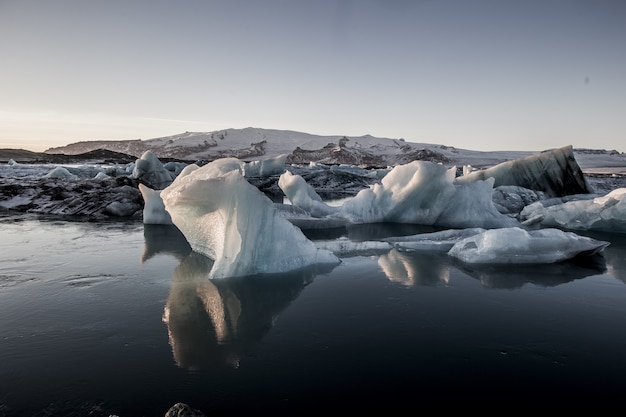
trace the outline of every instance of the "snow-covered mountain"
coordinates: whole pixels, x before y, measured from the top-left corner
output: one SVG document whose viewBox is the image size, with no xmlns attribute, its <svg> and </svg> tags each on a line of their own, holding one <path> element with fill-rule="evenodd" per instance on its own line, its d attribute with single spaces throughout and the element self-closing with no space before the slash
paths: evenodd
<svg viewBox="0 0 626 417">
<path fill-rule="evenodd" d="M 242 129 L 229 129 L 211 132 L 188 132 L 171 136 L 146 140 L 84 141 L 45 150 L 49 154 L 60 154 L 75 155 L 99 149 L 104 149 L 140 157 L 147 149 L 159 158 L 173 158 L 190 161 L 203 160 L 213 160 L 224 157 L 235 157 L 243 161 L 270 158 L 286 154 L 288 163 L 300 163 L 317 162 L 329 164 L 346 164 L 376 166 L 385 166 L 405 163 L 415 160 L 425 160 L 450 164 L 470 164 L 474 161 L 479 161 L 478 165 L 491 165 L 514 158 L 530 155 L 532 152 L 492 152 L 488 153 L 457 149 L 449 146 L 432 144 L 407 142 L 402 139 L 379 138 L 368 135 L 356 137 L 346 136 L 323 136 L 294 131 L 254 128 L 250 127 Z"/>
<path fill-rule="evenodd" d="M 345 164 L 375 167 L 384 167 L 407 163 L 414 160 L 426 160 L 450 166 L 472 165 L 477 168 L 492 166 L 510 160 L 525 157 L 537 152 L 509 150 L 484 152 L 437 144 L 407 142 L 403 139 L 383 138 L 367 135 L 355 137 L 351 136 L 324 136 L 294 131 L 247 127 L 242 129 L 228 129 L 211 132 L 187 132 L 171 136 L 151 139 L 82 141 L 46 150 L 47 154 L 77 155 L 101 149 L 108 150 L 139 157 L 148 150 L 161 159 L 178 159 L 192 162 L 200 160 L 209 161 L 225 157 L 235 157 L 244 161 L 272 158 L 282 155 L 287 155 L 286 163 L 293 164 L 315 162 L 327 164 Z M 613 150 L 574 149 L 577 161 L 583 170 L 589 168 L 626 167 L 626 155 Z"/>
</svg>

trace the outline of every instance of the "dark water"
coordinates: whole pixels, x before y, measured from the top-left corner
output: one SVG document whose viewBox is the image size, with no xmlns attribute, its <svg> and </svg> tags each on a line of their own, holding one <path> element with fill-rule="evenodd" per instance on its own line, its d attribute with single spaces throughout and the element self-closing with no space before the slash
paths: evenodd
<svg viewBox="0 0 626 417">
<path fill-rule="evenodd" d="M 397 415 L 400 410 L 472 405 L 483 408 L 540 404 L 569 409 L 591 404 L 597 410 L 622 404 L 626 387 L 626 239 L 621 235 L 594 235 L 611 243 L 604 255 L 585 265 L 572 263 L 507 269 L 465 268 L 440 255 L 391 252 L 381 255 L 345 258 L 332 270 L 312 269 L 289 274 L 211 281 L 205 279 L 212 262 L 191 252 L 176 229 L 135 223 L 81 223 L 4 219 L 0 224 L 0 416 L 162 416 L 175 402 L 184 402 L 210 416 L 252 413 L 263 415 L 295 415 L 374 411 Z M 330 232 L 356 239 L 415 233 L 414 227 L 382 225 Z"/>
</svg>

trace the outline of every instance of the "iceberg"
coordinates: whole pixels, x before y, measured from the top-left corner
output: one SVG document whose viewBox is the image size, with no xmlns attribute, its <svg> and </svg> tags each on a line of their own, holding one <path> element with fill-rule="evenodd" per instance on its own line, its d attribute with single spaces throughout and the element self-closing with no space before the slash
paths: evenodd
<svg viewBox="0 0 626 417">
<path fill-rule="evenodd" d="M 449 255 L 465 263 L 474 264 L 531 264 L 554 263 L 570 259 L 579 256 L 591 256 L 601 252 L 608 246 L 609 242 L 601 241 L 573 233 L 551 228 L 528 231 L 518 227 L 493 229 L 460 240 L 448 251 Z"/>
<path fill-rule="evenodd" d="M 600 231 L 618 233 L 626 233 L 626 188 L 618 188 L 605 195 L 587 199 L 582 199 L 563 202 L 559 204 L 549 205 L 541 201 L 537 202 L 525 207 L 520 214 L 520 218 L 528 223 L 539 224 L 543 227 L 559 227 L 572 230 L 579 230 Z"/>
<path fill-rule="evenodd" d="M 575 158 L 572 145 L 550 150 L 526 157 L 507 161 L 486 169 L 466 173 L 456 179 L 456 183 L 463 184 L 479 180 L 484 180 L 488 178 L 494 178 L 494 186 L 513 185 L 544 192 L 548 197 L 555 197 L 573 194 L 589 193 L 591 189 L 587 182 L 583 173 Z"/>
<path fill-rule="evenodd" d="M 140 159 L 136 160 L 132 173 L 132 178 L 139 180 L 154 189 L 163 189 L 172 183 L 173 177 L 172 173 L 168 171 L 156 156 L 149 150 L 143 153 Z"/>
<path fill-rule="evenodd" d="M 295 175 L 288 171 L 286 171 L 279 177 L 278 184 L 281 189 L 294 206 L 298 207 L 308 212 L 311 216 L 319 218 L 339 213 L 340 208 L 335 206 L 330 206 L 322 201 L 322 199 L 306 182 L 301 176 Z"/>
<path fill-rule="evenodd" d="M 163 201 L 160 196 L 160 190 L 154 190 L 139 182 L 138 187 L 144 200 L 143 215 L 143 224 L 158 224 L 171 225 L 172 223 L 171 217 L 165 208 Z"/>
<path fill-rule="evenodd" d="M 332 252 L 317 248 L 298 228 L 283 217 L 270 199 L 245 179 L 239 160 L 232 158 L 224 158 L 212 162 L 202 167 L 184 169 L 170 186 L 161 191 L 160 196 L 173 222 L 185 236 L 194 251 L 201 253 L 215 261 L 208 277 L 219 278 L 286 272 L 317 264 L 336 264 L 340 261 Z"/>
<path fill-rule="evenodd" d="M 288 154 L 283 154 L 276 157 L 263 160 L 257 160 L 246 162 L 243 167 L 244 169 L 244 175 L 246 178 L 257 177 L 268 177 L 274 175 L 279 175 L 285 171 L 285 162 Z"/>
<path fill-rule="evenodd" d="M 440 252 L 446 253 L 458 242 L 462 239 L 476 235 L 485 231 L 483 228 L 469 228 L 465 229 L 452 229 L 435 232 L 418 234 L 406 236 L 385 238 L 397 251 L 417 251 Z"/>
<path fill-rule="evenodd" d="M 60 167 L 56 167 L 44 176 L 44 178 L 57 179 L 77 179 L 78 177 L 70 172 L 67 168 L 58 166 Z"/>
<path fill-rule="evenodd" d="M 456 190 L 453 181 L 456 174 L 456 168 L 447 168 L 441 165 L 423 161 L 414 161 L 408 164 L 397 166 L 386 175 L 381 181 L 367 189 L 362 190 L 353 198 L 346 201 L 341 207 L 341 215 L 357 223 L 387 222 L 410 223 L 429 225 L 435 224 L 439 216 L 450 203 Z"/>
<path fill-rule="evenodd" d="M 408 164 L 396 166 L 378 183 L 360 191 L 353 197 L 346 200 L 339 206 L 332 207 L 325 203 L 301 177 L 286 172 L 279 178 L 279 186 L 292 203 L 309 212 L 314 216 L 340 218 L 355 224 L 384 222 L 405 223 L 454 228 L 481 227 L 486 228 L 509 227 L 519 225 L 518 220 L 500 213 L 492 201 L 494 179 L 490 178 L 482 181 L 459 185 L 454 184 L 456 168 L 447 168 L 441 165 L 426 161 L 414 161 Z"/>
</svg>

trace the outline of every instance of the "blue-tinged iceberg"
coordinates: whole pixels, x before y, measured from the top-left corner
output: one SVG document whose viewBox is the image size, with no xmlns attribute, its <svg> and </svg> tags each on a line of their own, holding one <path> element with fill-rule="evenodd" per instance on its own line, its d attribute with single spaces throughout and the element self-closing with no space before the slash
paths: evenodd
<svg viewBox="0 0 626 417">
<path fill-rule="evenodd" d="M 285 272 L 317 264 L 336 264 L 340 261 L 332 252 L 318 248 L 295 226 L 282 216 L 270 199 L 245 179 L 240 161 L 234 158 L 223 158 L 210 163 L 200 168 L 191 165 L 182 171 L 173 183 L 160 193 L 166 211 L 170 214 L 172 221 L 183 233 L 194 251 L 204 254 L 215 261 L 208 277 L 219 278 Z"/>
<path fill-rule="evenodd" d="M 603 196 L 563 202 L 552 204 L 555 200 L 545 200 L 534 203 L 525 207 L 520 214 L 520 218 L 528 223 L 539 224 L 543 227 L 559 227 L 572 230 L 581 230 L 600 231 L 618 233 L 626 233 L 626 188 L 618 188 Z"/>
<path fill-rule="evenodd" d="M 310 212 L 312 216 L 341 218 L 353 223 L 365 223 L 388 222 L 417 224 L 442 227 L 466 228 L 471 227 L 491 228 L 516 226 L 520 223 L 515 219 L 500 213 L 492 201 L 494 178 L 463 184 L 454 184 L 456 168 L 447 168 L 441 165 L 426 161 L 414 161 L 408 164 L 397 166 L 390 171 L 380 182 L 360 191 L 356 196 L 347 200 L 339 207 L 330 207 L 299 177 L 286 172 L 280 177 L 279 186 L 292 203 Z"/>
<path fill-rule="evenodd" d="M 528 231 L 518 227 L 494 229 L 485 231 L 460 240 L 448 251 L 448 255 L 470 264 L 539 264 L 554 263 L 570 259 L 579 256 L 590 256 L 602 252 L 610 243 L 556 229 L 544 229 Z"/>
</svg>

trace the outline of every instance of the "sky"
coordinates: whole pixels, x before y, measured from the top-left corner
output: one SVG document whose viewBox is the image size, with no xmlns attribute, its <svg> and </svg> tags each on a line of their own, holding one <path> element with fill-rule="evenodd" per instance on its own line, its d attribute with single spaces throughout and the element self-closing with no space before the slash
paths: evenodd
<svg viewBox="0 0 626 417">
<path fill-rule="evenodd" d="M 626 150 L 626 0 L 315 0 L 173 0 L 0 0 L 0 148 L 20 148 L 38 151 L 83 140 L 151 139 L 186 132 L 251 127 L 300 131 L 319 135 L 376 136 L 483 151 L 508 150 L 536 151 L 569 145 L 579 148 Z"/>
</svg>

